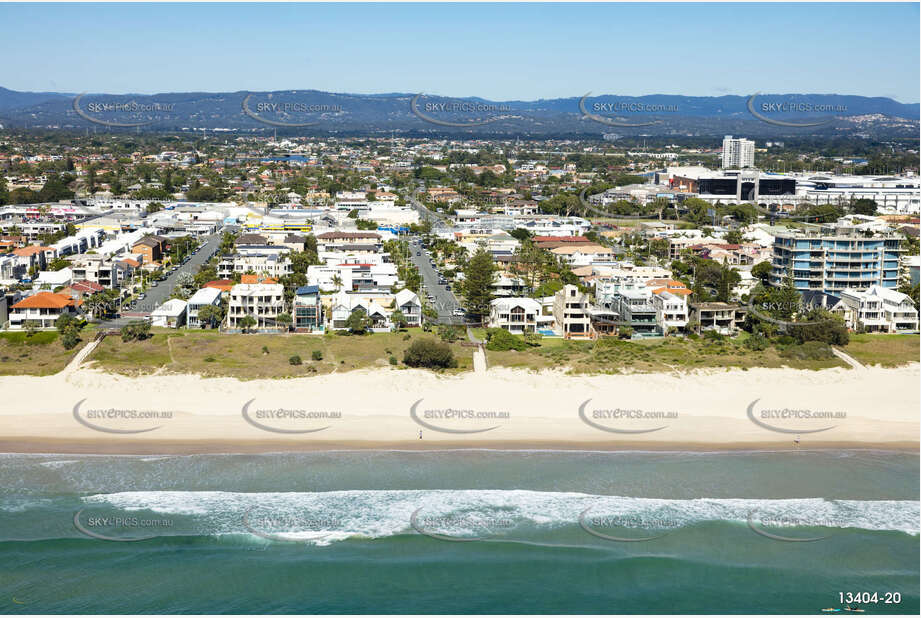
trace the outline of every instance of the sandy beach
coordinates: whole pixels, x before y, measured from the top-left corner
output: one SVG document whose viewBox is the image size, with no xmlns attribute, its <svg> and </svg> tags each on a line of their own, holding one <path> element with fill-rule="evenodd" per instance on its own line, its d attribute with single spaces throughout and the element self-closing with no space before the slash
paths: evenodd
<svg viewBox="0 0 921 618">
<path fill-rule="evenodd" d="M 560 372 L 536 373 L 498 368 L 452 378 L 418 370 L 375 369 L 302 379 L 244 381 L 222 378 L 203 379 L 192 375 L 159 375 L 131 378 L 84 368 L 47 377 L 0 377 L 0 452 L 131 454 L 214 452 L 231 453 L 373 448 L 387 449 L 501 448 L 505 449 L 694 450 L 828 448 L 918 449 L 919 443 L 919 364 L 893 369 L 833 369 L 814 372 L 789 369 L 730 370 L 675 374 L 572 376 Z"/>
</svg>

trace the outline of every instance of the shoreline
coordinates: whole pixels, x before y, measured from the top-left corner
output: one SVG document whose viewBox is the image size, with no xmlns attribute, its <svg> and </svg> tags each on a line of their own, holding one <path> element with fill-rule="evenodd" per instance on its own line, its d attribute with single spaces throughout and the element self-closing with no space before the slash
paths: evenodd
<svg viewBox="0 0 921 618">
<path fill-rule="evenodd" d="M 918 443 L 909 441 L 888 443 L 879 447 L 860 442 L 823 442 L 811 443 L 808 448 L 792 449 L 789 443 L 707 443 L 693 444 L 677 442 L 648 443 L 640 447 L 619 443 L 547 443 L 483 442 L 476 444 L 447 443 L 431 444 L 359 442 L 339 443 L 334 442 L 309 444 L 297 443 L 226 442 L 191 440 L 184 442 L 152 441 L 116 444 L 99 441 L 80 441 L 42 438 L 12 442 L 0 439 L 0 455 L 69 456 L 137 456 L 252 455 L 278 455 L 308 453 L 364 452 L 395 453 L 479 452 L 534 453 L 618 453 L 622 454 L 659 453 L 719 454 L 724 453 L 792 453 L 826 451 L 849 452 L 858 451 L 913 454 L 921 453 Z"/>
<path fill-rule="evenodd" d="M 127 377 L 86 368 L 46 377 L 0 376 L 3 405 L 0 411 L 0 453 L 135 455 L 240 454 L 351 451 L 429 452 L 442 450 L 732 452 L 860 449 L 919 452 L 921 363 L 897 368 L 831 369 L 812 371 L 791 369 L 705 370 L 684 374 L 669 373 L 586 376 L 496 368 L 486 373 L 446 376 L 420 370 L 364 370 L 307 378 L 245 381 L 177 374 Z"/>
</svg>

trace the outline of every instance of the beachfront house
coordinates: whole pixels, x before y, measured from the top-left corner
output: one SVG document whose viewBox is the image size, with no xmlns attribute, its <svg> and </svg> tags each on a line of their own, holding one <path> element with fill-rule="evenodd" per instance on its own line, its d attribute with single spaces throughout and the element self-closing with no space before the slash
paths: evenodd
<svg viewBox="0 0 921 618">
<path fill-rule="evenodd" d="M 554 295 L 553 314 L 557 328 L 565 338 L 591 338 L 593 334 L 591 320 L 588 312 L 591 305 L 589 295 L 581 292 L 577 286 L 568 283 Z"/>
<path fill-rule="evenodd" d="M 856 330 L 860 329 L 870 332 L 893 333 L 919 331 L 919 314 L 910 297 L 900 292 L 875 285 L 863 291 L 842 290 L 838 294 L 840 301 L 829 309 L 833 312 L 842 316 L 848 328 Z"/>
<path fill-rule="evenodd" d="M 421 326 L 422 316 L 422 305 L 420 300 L 416 293 L 408 289 L 404 289 L 395 294 L 395 305 L 397 310 L 401 311 L 405 318 L 409 327 L 416 327 Z"/>
<path fill-rule="evenodd" d="M 535 332 L 540 328 L 551 328 L 555 317 L 542 315 L 542 304 L 535 299 L 519 297 L 520 298 L 497 298 L 490 303 L 489 326 L 493 328 L 503 328 L 513 334 L 522 334 Z"/>
<path fill-rule="evenodd" d="M 11 330 L 22 330 L 33 324 L 38 328 L 54 328 L 56 320 L 64 314 L 76 316 L 77 312 L 77 301 L 68 295 L 50 292 L 41 292 L 29 296 L 12 305 L 9 316 Z"/>
<path fill-rule="evenodd" d="M 734 303 L 716 302 L 689 303 L 690 313 L 689 312 L 690 322 L 697 322 L 699 331 L 713 330 L 723 335 L 733 335 L 741 329 L 744 323 L 747 312 L 746 308 Z"/>
<path fill-rule="evenodd" d="M 187 328 L 201 328 L 207 325 L 202 323 L 199 318 L 199 312 L 203 307 L 210 306 L 219 307 L 221 301 L 222 291 L 214 287 L 204 287 L 195 292 L 188 300 L 187 315 L 186 324 Z"/>
<path fill-rule="evenodd" d="M 184 325 L 186 321 L 187 302 L 180 299 L 170 299 L 155 309 L 151 314 L 151 322 L 152 326 L 171 328 L 178 328 Z"/>
<path fill-rule="evenodd" d="M 319 286 L 312 285 L 297 287 L 293 301 L 293 325 L 296 332 L 309 332 L 322 329 L 323 321 L 323 308 Z"/>
</svg>

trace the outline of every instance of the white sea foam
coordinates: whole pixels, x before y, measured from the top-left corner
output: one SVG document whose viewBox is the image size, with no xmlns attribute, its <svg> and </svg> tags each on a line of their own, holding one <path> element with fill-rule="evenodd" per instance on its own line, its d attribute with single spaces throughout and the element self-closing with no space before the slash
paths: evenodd
<svg viewBox="0 0 921 618">
<path fill-rule="evenodd" d="M 414 532 L 411 519 L 424 531 L 458 537 L 511 536 L 516 530 L 551 529 L 577 525 L 582 513 L 585 523 L 607 533 L 606 526 L 656 530 L 671 530 L 707 521 L 753 522 L 763 529 L 776 531 L 786 527 L 853 528 L 880 531 L 896 531 L 918 535 L 919 501 L 882 501 L 828 500 L 821 498 L 775 500 L 761 499 L 717 499 L 705 498 L 678 500 L 592 495 L 580 493 L 513 490 L 354 490 L 322 492 L 262 493 L 153 491 L 100 494 L 83 498 L 89 508 L 113 507 L 125 511 L 145 510 L 164 515 L 193 518 L 213 534 L 253 534 L 276 540 L 293 540 L 322 545 L 349 538 L 379 538 Z"/>
</svg>

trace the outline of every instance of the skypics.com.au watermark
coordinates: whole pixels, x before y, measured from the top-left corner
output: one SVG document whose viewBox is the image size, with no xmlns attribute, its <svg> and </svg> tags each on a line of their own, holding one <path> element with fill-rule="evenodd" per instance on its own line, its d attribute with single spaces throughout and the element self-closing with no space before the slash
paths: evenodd
<svg viewBox="0 0 921 618">
<path fill-rule="evenodd" d="M 588 404 L 593 400 L 589 399 L 581 404 L 578 409 L 578 416 L 583 423 L 594 429 L 611 433 L 622 434 L 640 434 L 656 432 L 668 428 L 668 423 L 663 424 L 663 421 L 675 421 L 679 416 L 677 411 L 665 411 L 615 407 L 611 408 L 589 408 Z"/>
<path fill-rule="evenodd" d="M 809 517 L 798 515 L 755 515 L 759 512 L 755 509 L 749 512 L 746 522 L 750 530 L 763 537 L 782 542 L 813 542 L 825 539 L 832 535 L 813 536 L 797 535 L 792 534 L 793 530 L 800 529 L 830 528 L 835 529 L 847 527 L 847 523 L 835 518 L 818 516 L 814 517 Z"/>
<path fill-rule="evenodd" d="M 243 514 L 242 519 L 243 526 L 251 533 L 259 537 L 269 540 L 288 543 L 308 543 L 319 537 L 343 530 L 346 524 L 343 518 L 329 515 L 310 513 L 254 513 L 257 507 L 252 507 Z"/>
<path fill-rule="evenodd" d="M 174 104 L 157 102 L 141 103 L 133 100 L 121 102 L 109 101 L 92 101 L 86 104 L 86 110 L 82 108 L 81 101 L 87 96 L 84 92 L 73 99 L 72 108 L 81 118 L 98 125 L 117 128 L 132 128 L 150 125 L 157 122 L 157 118 L 137 121 L 128 121 L 127 117 L 132 116 L 169 113 L 174 111 Z"/>
<path fill-rule="evenodd" d="M 793 301 L 776 301 L 756 300 L 757 289 L 750 296 L 747 306 L 750 314 L 763 321 L 774 324 L 784 329 L 790 327 L 820 324 L 832 322 L 831 317 L 818 320 L 795 320 L 796 317 L 806 315 L 815 308 L 803 303 L 801 299 Z"/>
<path fill-rule="evenodd" d="M 410 110 L 415 116 L 428 123 L 446 127 L 471 127 L 485 125 L 500 119 L 501 115 L 506 115 L 512 113 L 512 108 L 506 104 L 476 101 L 450 99 L 432 100 L 421 100 L 429 95 L 421 93 L 414 96 L 410 102 Z"/>
<path fill-rule="evenodd" d="M 755 409 L 760 399 L 756 399 L 747 406 L 746 413 L 750 421 L 761 428 L 778 433 L 789 434 L 810 434 L 828 431 L 835 428 L 837 424 L 828 425 L 828 422 L 841 421 L 847 419 L 847 412 L 838 410 L 815 410 L 806 408 L 772 407 L 764 407 L 757 411 Z"/>
<path fill-rule="evenodd" d="M 342 411 L 320 410 L 309 410 L 298 408 L 275 407 L 257 408 L 252 405 L 256 399 L 251 399 L 241 406 L 241 414 L 243 419 L 252 426 L 266 432 L 285 434 L 299 434 L 316 433 L 330 428 L 329 420 L 338 421 L 342 419 Z"/>
<path fill-rule="evenodd" d="M 473 512 L 438 514 L 424 514 L 422 506 L 413 512 L 410 518 L 410 526 L 418 533 L 441 541 L 462 542 L 479 541 L 485 538 L 499 536 L 515 527 L 516 523 L 514 518 L 491 515 L 479 514 Z"/>
<path fill-rule="evenodd" d="M 682 526 L 681 522 L 670 518 L 653 515 L 642 515 L 620 514 L 614 515 L 590 514 L 594 507 L 589 507 L 579 514 L 578 523 L 584 531 L 596 537 L 615 542 L 641 542 L 650 541 L 661 538 Z"/>
<path fill-rule="evenodd" d="M 249 117 L 261 123 L 275 127 L 290 128 L 308 127 L 318 125 L 325 116 L 342 114 L 345 108 L 337 104 L 315 103 L 293 100 L 285 100 L 283 94 L 278 96 L 274 93 L 262 94 L 250 93 L 243 99 L 241 106 L 243 113 Z M 266 100 L 254 101 L 253 97 L 262 97 Z"/>
<path fill-rule="evenodd" d="M 489 410 L 480 410 L 466 407 L 460 408 L 449 407 L 437 408 L 420 408 L 423 399 L 419 399 L 411 406 L 409 411 L 411 419 L 422 428 L 442 433 L 457 434 L 471 434 L 487 432 L 498 428 L 502 423 L 510 420 L 511 415 L 509 411 Z"/>
<path fill-rule="evenodd" d="M 81 509 L 74 514 L 73 521 L 75 528 L 82 534 L 91 538 L 108 541 L 123 542 L 134 542 L 148 540 L 161 535 L 163 531 L 168 531 L 174 529 L 175 522 L 170 518 L 158 517 L 141 517 L 134 515 L 123 514 L 113 515 L 84 515 L 85 509 Z"/>
<path fill-rule="evenodd" d="M 777 114 L 797 115 L 841 113 L 847 113 L 847 106 L 842 104 L 829 104 L 806 101 L 776 99 L 765 101 L 755 101 L 761 93 L 755 93 L 749 97 L 746 105 L 752 116 L 766 123 L 783 127 L 816 127 L 829 124 L 834 118 L 828 118 L 813 122 L 796 122 L 777 118 Z M 774 118 L 768 114 L 775 114 Z"/>
<path fill-rule="evenodd" d="M 81 407 L 88 400 L 85 398 L 73 405 L 72 414 L 75 420 L 83 426 L 98 432 L 114 434 L 134 434 L 150 432 L 160 428 L 163 424 L 154 424 L 160 421 L 173 419 L 175 414 L 171 411 L 108 407 L 98 408 L 86 408 L 81 411 Z"/>
<path fill-rule="evenodd" d="M 589 92 L 582 96 L 578 103 L 578 108 L 584 118 L 609 126 L 622 127 L 639 127 L 650 126 L 662 123 L 662 120 L 655 119 L 644 122 L 630 122 L 614 117 L 601 114 L 614 114 L 618 115 L 631 114 L 647 114 L 676 113 L 680 111 L 676 104 L 658 104 L 639 101 L 596 101 L 588 107 L 587 100 L 591 93 Z"/>
</svg>

